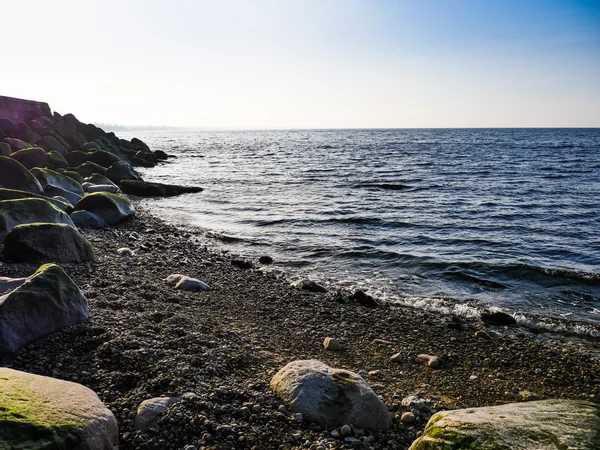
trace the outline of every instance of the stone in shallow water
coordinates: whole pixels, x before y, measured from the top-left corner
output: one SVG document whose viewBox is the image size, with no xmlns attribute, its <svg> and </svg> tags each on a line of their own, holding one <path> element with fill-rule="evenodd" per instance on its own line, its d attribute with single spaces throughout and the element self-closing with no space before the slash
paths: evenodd
<svg viewBox="0 0 600 450">
<path fill-rule="evenodd" d="M 122 191 L 128 194 L 146 197 L 168 197 L 175 196 L 187 193 L 195 193 L 202 192 L 204 188 L 196 187 L 172 185 L 146 182 L 141 180 L 121 180 L 120 187 Z"/>
<path fill-rule="evenodd" d="M 65 449 L 88 450 L 116 450 L 118 446 L 118 427 L 114 415 L 103 404 L 94 392 L 79 384 L 0 367 L 0 397 L 2 401 L 2 415 L 0 441 L 0 449 Z"/>
<path fill-rule="evenodd" d="M 434 415 L 427 425 L 423 435 L 412 444 L 410 450 L 463 449 L 500 450 L 596 450 L 600 448 L 600 406 L 584 401 L 562 400 L 546 400 L 540 401 L 441 412 Z"/>
<path fill-rule="evenodd" d="M 367 383 L 361 377 L 354 373 L 346 370 L 333 368 L 317 360 L 298 360 L 288 364 L 277 373 L 271 381 L 271 387 L 281 398 L 286 406 L 296 413 L 301 413 L 306 420 L 325 426 L 340 426 L 346 424 L 352 424 L 357 427 L 371 429 L 388 429 L 391 425 L 391 417 L 387 408 Z"/>
</svg>

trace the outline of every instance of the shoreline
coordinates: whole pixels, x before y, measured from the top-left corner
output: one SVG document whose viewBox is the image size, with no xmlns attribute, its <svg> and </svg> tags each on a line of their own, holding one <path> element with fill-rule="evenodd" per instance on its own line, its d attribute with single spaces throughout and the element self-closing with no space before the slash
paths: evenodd
<svg viewBox="0 0 600 450">
<path fill-rule="evenodd" d="M 82 230 L 93 244 L 99 259 L 93 263 L 61 264 L 87 296 L 91 321 L 47 336 L 0 360 L 3 366 L 81 383 L 93 389 L 118 419 L 121 449 L 203 447 L 207 448 L 235 448 L 307 448 L 314 445 L 347 445 L 326 431 L 279 412 L 281 402 L 271 391 L 268 383 L 277 370 L 294 359 L 318 359 L 334 367 L 373 373 L 364 377 L 382 398 L 394 417 L 391 430 L 373 433 L 372 448 L 408 448 L 433 413 L 443 409 L 484 406 L 517 401 L 524 391 L 543 398 L 563 398 L 600 401 L 600 341 L 585 336 L 580 339 L 548 333 L 534 334 L 525 328 L 488 326 L 477 320 L 454 320 L 449 316 L 405 306 L 384 306 L 376 308 L 335 302 L 329 295 L 296 290 L 285 279 L 258 270 L 233 267 L 229 254 L 215 252 L 199 243 L 192 231 L 157 218 L 135 201 L 138 215 L 107 230 Z M 196 395 L 172 406 L 154 429 L 146 433 L 132 430 L 136 407 L 149 397 L 178 396 L 191 392 Z M 210 286 L 209 292 L 195 293 L 175 290 L 163 280 L 174 272 L 199 278 Z M 400 422 L 403 398 L 420 393 L 428 408 L 410 427 Z M 13 277 L 32 274 L 38 264 L 0 264 L 0 275 Z M 441 370 L 431 370 L 415 359 L 420 352 L 439 356 L 446 362 Z M 325 352 L 322 343 L 325 337 L 338 337 L 344 349 L 340 352 Z M 250 415 L 240 412 L 245 404 L 260 405 L 259 411 Z M 116 253 L 119 247 L 130 247 L 136 254 L 130 258 Z M 401 351 L 403 363 L 391 362 L 389 357 Z M 485 330 L 490 339 L 474 337 L 477 330 Z"/>
</svg>

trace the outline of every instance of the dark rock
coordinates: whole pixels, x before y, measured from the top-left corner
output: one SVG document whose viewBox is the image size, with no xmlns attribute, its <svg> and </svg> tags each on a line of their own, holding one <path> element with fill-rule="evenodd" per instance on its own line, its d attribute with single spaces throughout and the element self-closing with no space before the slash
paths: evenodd
<svg viewBox="0 0 600 450">
<path fill-rule="evenodd" d="M 28 143 L 16 138 L 6 138 L 5 137 L 4 142 L 9 144 L 13 152 L 27 148 L 31 148 L 32 144 Z"/>
<path fill-rule="evenodd" d="M 61 187 L 49 184 L 44 190 L 44 194 L 49 197 L 62 197 L 64 198 L 73 205 L 76 205 L 82 198 L 82 196 Z"/>
<path fill-rule="evenodd" d="M 40 147 L 31 147 L 14 152 L 10 157 L 18 161 L 25 167 L 30 170 L 36 167 L 46 167 L 48 162 L 48 158 L 46 153 L 44 149 Z"/>
<path fill-rule="evenodd" d="M 490 323 L 491 324 L 504 326 L 515 325 L 517 321 L 513 317 L 508 314 L 498 311 L 487 311 L 481 313 L 481 320 L 486 323 Z"/>
<path fill-rule="evenodd" d="M 18 127 L 16 123 L 11 119 L 6 117 L 0 117 L 0 132 L 6 136 L 9 137 L 17 136 L 16 135 L 18 132 Z"/>
<path fill-rule="evenodd" d="M 121 182 L 125 180 L 141 180 L 141 176 L 136 172 L 130 164 L 124 161 L 120 161 L 115 163 L 103 174 L 118 186 Z"/>
<path fill-rule="evenodd" d="M 41 222 L 46 223 L 62 223 L 73 226 L 74 225 L 69 216 L 63 211 L 55 206 L 47 200 L 31 198 L 26 199 L 8 200 L 0 201 L 0 239 L 2 238 L 17 225 L 24 224 Z"/>
<path fill-rule="evenodd" d="M 53 262 L 78 263 L 96 260 L 92 246 L 86 238 L 73 227 L 64 224 L 40 223 L 17 225 L 7 235 L 4 242 L 4 257 L 11 261 L 18 262 Z"/>
<path fill-rule="evenodd" d="M 137 138 L 133 138 L 131 141 L 131 144 L 134 149 L 140 150 L 144 150 L 148 152 L 150 152 L 150 149 L 144 142 Z"/>
<path fill-rule="evenodd" d="M 375 307 L 380 306 L 379 302 L 372 297 L 361 290 L 355 290 L 351 297 L 355 302 L 365 306 Z"/>
<path fill-rule="evenodd" d="M 82 150 L 86 151 L 87 152 L 92 152 L 96 150 L 101 150 L 102 147 L 97 143 L 95 142 L 88 142 L 83 145 Z M 101 163 L 96 162 L 99 164 Z"/>
<path fill-rule="evenodd" d="M 124 193 L 144 197 L 166 197 L 175 196 L 187 193 L 193 193 L 202 192 L 204 188 L 196 187 L 181 186 L 147 182 L 140 180 L 123 180 L 120 184 L 120 188 Z"/>
<path fill-rule="evenodd" d="M 92 162 L 88 161 L 77 167 L 76 171 L 85 178 L 90 176 L 95 173 L 98 173 L 103 175 L 106 173 L 107 169 L 99 165 Z"/>
<path fill-rule="evenodd" d="M 107 227 L 106 221 L 99 216 L 95 214 L 88 211 L 80 210 L 82 211 L 74 211 L 70 216 L 72 220 L 76 227 L 83 229 L 88 228 L 103 229 Z"/>
<path fill-rule="evenodd" d="M 32 192 L 38 194 L 42 194 L 43 190 L 42 187 L 36 178 L 19 162 L 9 157 L 4 157 L 0 156 L 0 187 Z"/>
<path fill-rule="evenodd" d="M 269 256 L 261 256 L 259 259 L 259 263 L 263 264 L 268 265 L 273 263 L 273 258 Z"/>
<path fill-rule="evenodd" d="M 20 122 L 17 126 L 18 130 L 15 136 L 24 141 L 34 144 L 40 140 L 42 137 L 33 131 L 32 131 L 28 124 L 24 122 Z"/>
<path fill-rule="evenodd" d="M 112 185 L 116 187 L 117 187 L 115 184 L 106 177 L 100 174 L 92 174 L 91 176 L 85 179 L 85 181 L 93 184 L 100 185 Z"/>
<path fill-rule="evenodd" d="M 155 167 L 155 163 L 139 157 L 134 155 L 131 159 L 131 163 L 133 166 L 150 168 Z"/>
<path fill-rule="evenodd" d="M 75 205 L 75 210 L 85 210 L 93 213 L 99 216 L 109 225 L 115 224 L 135 214 L 133 206 L 129 200 L 119 195 L 105 192 L 99 192 L 86 195 Z"/>
<path fill-rule="evenodd" d="M 290 286 L 300 289 L 318 293 L 326 293 L 328 292 L 326 288 L 322 286 L 311 280 L 305 279 L 290 283 L 292 285 Z"/>
<path fill-rule="evenodd" d="M 61 200 L 53 198 L 49 198 L 45 196 L 36 194 L 29 192 L 18 190 L 0 188 L 0 201 L 5 200 L 14 200 L 21 199 L 34 198 L 48 201 L 58 208 L 68 213 L 74 207 L 66 200 Z"/>
<path fill-rule="evenodd" d="M 167 160 L 168 158 L 168 154 L 161 150 L 157 150 L 153 152 L 156 160 Z"/>
<path fill-rule="evenodd" d="M 78 167 L 88 161 L 89 155 L 86 153 L 85 153 L 78 150 L 71 152 L 66 155 L 65 158 L 69 165 L 69 167 Z"/>
<path fill-rule="evenodd" d="M 69 171 L 63 171 L 62 174 L 76 181 L 81 184 L 85 183 L 83 182 L 85 181 L 83 176 L 76 172 L 68 170 Z"/>
<path fill-rule="evenodd" d="M 65 169 L 69 167 L 69 165 L 65 158 L 59 153 L 54 151 L 52 151 L 47 154 L 48 160 L 48 167 L 56 169 L 60 168 Z"/>
<path fill-rule="evenodd" d="M 64 174 L 59 173 L 50 169 L 42 168 L 34 168 L 31 172 L 39 181 L 44 190 L 49 185 L 56 186 L 76 194 L 81 198 L 84 194 L 81 184 Z"/>
<path fill-rule="evenodd" d="M 116 162 L 120 161 L 119 157 L 107 151 L 103 150 L 97 150 L 89 153 L 89 161 L 93 162 L 106 168 L 108 168 Z"/>
<path fill-rule="evenodd" d="M 254 267 L 252 263 L 252 262 L 242 259 L 232 259 L 231 262 L 232 265 L 241 269 L 250 269 Z"/>
<path fill-rule="evenodd" d="M 49 264 L 41 267 L 22 285 L 10 293 L 0 297 L 0 353 L 14 352 L 20 349 L 25 345 L 46 335 L 66 327 L 80 323 L 88 319 L 88 306 L 85 298 L 79 289 L 59 265 Z"/>
<path fill-rule="evenodd" d="M 9 144 L 8 144 L 4 142 L 0 142 L 0 156 L 4 156 L 7 157 L 11 155 L 12 153 L 12 149 Z"/>
</svg>

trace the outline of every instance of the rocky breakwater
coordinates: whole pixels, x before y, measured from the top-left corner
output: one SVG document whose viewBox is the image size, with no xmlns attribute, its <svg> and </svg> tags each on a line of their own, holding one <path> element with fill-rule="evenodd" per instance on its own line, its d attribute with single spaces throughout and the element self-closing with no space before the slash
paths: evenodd
<svg viewBox="0 0 600 450">
<path fill-rule="evenodd" d="M 58 263 L 77 264 L 96 261 L 94 249 L 82 231 L 86 227 L 107 228 L 135 215 L 133 204 L 119 192 L 119 184 L 135 180 L 138 196 L 146 193 L 144 182 L 134 166 L 151 167 L 168 156 L 161 152 L 154 153 L 140 139 L 124 140 L 93 125 L 81 123 L 74 115 L 52 113 L 47 104 L 0 96 L 0 248 L 3 260 L 10 264 L 43 264 L 29 276 L 17 278 L 0 278 L 0 356 L 17 352 L 30 343 L 60 330 L 86 322 L 90 319 L 87 298 Z M 0 448 L 68 448 L 105 450 L 117 448 L 118 437 L 116 420 L 94 393 L 80 385 L 0 368 L 0 391 L 2 415 Z M 173 195 L 180 187 L 148 185 L 150 195 Z"/>
</svg>

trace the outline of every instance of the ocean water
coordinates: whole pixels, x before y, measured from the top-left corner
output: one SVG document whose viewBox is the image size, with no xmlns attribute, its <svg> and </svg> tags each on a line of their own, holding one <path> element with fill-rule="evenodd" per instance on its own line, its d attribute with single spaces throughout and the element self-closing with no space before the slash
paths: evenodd
<svg viewBox="0 0 600 450">
<path fill-rule="evenodd" d="M 146 201 L 157 213 L 173 221 L 199 227 L 228 250 L 253 258 L 266 254 L 275 258 L 275 270 L 284 270 L 290 278 L 307 277 L 331 286 L 363 289 L 380 299 L 469 316 L 486 307 L 497 307 L 515 315 L 522 321 L 594 334 L 600 331 L 600 129 L 402 129 L 376 130 L 221 131 L 120 133 L 141 138 L 154 150 L 162 150 L 177 156 L 166 164 L 142 171 L 147 180 L 205 187 L 205 192 L 172 198 Z"/>
</svg>

